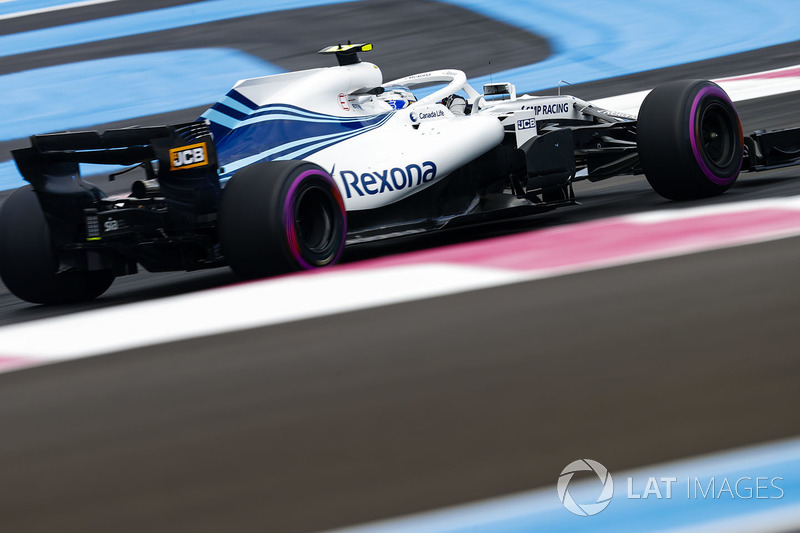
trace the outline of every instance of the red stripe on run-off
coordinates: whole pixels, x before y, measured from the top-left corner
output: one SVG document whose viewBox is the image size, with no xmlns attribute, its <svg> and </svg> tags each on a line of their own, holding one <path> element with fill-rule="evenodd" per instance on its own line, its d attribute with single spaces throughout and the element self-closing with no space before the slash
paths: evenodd
<svg viewBox="0 0 800 533">
<path fill-rule="evenodd" d="M 36 360 L 31 358 L 4 356 L 0 355 L 0 372 L 4 372 L 17 369 L 34 366 L 35 366 L 41 363 Z"/>
<path fill-rule="evenodd" d="M 655 222 L 638 222 L 635 217 L 624 217 L 533 231 L 519 234 L 361 262 L 350 267 L 367 268 L 426 263 L 454 263 L 474 266 L 524 271 L 578 268 L 594 264 L 613 263 L 623 259 L 681 251 L 692 252 L 756 241 L 760 239 L 800 233 L 800 211 L 788 209 L 757 209 L 757 210 L 662 220 Z"/>
<path fill-rule="evenodd" d="M 791 68 L 748 75 L 729 78 L 725 78 L 725 81 L 735 81 L 761 79 L 772 79 L 787 78 L 800 77 L 800 66 Z M 800 90 L 799 86 L 797 90 Z"/>
</svg>

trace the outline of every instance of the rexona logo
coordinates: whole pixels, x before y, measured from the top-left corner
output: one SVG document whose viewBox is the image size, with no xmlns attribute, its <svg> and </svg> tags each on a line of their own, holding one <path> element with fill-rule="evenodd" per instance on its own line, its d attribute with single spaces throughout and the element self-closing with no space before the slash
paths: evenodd
<svg viewBox="0 0 800 533">
<path fill-rule="evenodd" d="M 557 490 L 559 498 L 566 509 L 579 516 L 592 516 L 601 512 L 609 505 L 614 492 L 614 486 L 612 477 L 606 468 L 598 462 L 590 459 L 581 459 L 572 462 L 562 471 L 557 483 Z M 590 471 L 596 474 L 602 485 L 602 491 L 592 503 L 577 503 L 569 491 L 569 486 L 575 473 L 581 471 Z"/>
<path fill-rule="evenodd" d="M 176 148 L 170 150 L 170 170 L 179 170 L 192 168 L 204 165 L 208 162 L 207 151 L 207 147 L 205 142 Z"/>
<path fill-rule="evenodd" d="M 432 161 L 425 161 L 421 165 L 413 164 L 403 167 L 397 167 L 376 172 L 358 173 L 348 170 L 342 170 L 339 174 L 344 184 L 346 197 L 351 198 L 355 195 L 359 196 L 372 195 L 401 190 L 420 186 L 435 179 L 437 172 L 437 167 Z"/>
</svg>

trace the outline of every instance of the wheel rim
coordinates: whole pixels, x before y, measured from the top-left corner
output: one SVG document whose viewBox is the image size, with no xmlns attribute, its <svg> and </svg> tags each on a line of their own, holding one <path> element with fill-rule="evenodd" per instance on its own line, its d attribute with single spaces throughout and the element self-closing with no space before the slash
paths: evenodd
<svg viewBox="0 0 800 533">
<path fill-rule="evenodd" d="M 334 208 L 324 190 L 318 187 L 313 187 L 303 191 L 297 201 L 294 221 L 297 234 L 298 244 L 304 249 L 314 254 L 324 254 L 334 242 L 336 234 L 334 220 L 335 215 Z"/>
<path fill-rule="evenodd" d="M 741 127 L 735 109 L 726 94 L 717 85 L 707 85 L 701 89 L 694 99 L 691 109 L 690 145 L 696 162 L 704 176 L 713 184 L 728 188 L 736 179 L 742 166 L 742 151 L 743 139 Z M 706 144 L 710 149 L 710 153 L 706 148 Z"/>
<path fill-rule="evenodd" d="M 701 115 L 699 124 L 700 136 L 704 154 L 708 162 L 717 168 L 724 168 L 730 164 L 734 156 L 736 147 L 733 132 L 735 128 L 727 111 L 721 104 L 714 102 L 704 109 Z"/>
</svg>

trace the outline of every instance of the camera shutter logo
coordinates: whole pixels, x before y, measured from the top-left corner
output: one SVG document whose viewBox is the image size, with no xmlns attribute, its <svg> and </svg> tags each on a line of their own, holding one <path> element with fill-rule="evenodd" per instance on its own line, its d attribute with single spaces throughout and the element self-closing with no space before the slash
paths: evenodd
<svg viewBox="0 0 800 533">
<path fill-rule="evenodd" d="M 613 481 L 612 477 L 606 468 L 598 462 L 590 459 L 581 459 L 570 463 L 561 473 L 557 485 L 558 497 L 566 509 L 575 514 L 581 516 L 592 516 L 597 514 L 604 510 L 609 504 L 613 495 Z M 569 486 L 574 474 L 579 471 L 592 471 L 597 475 L 603 485 L 603 488 L 595 503 L 585 504 L 578 504 L 572 497 L 569 492 Z"/>
</svg>

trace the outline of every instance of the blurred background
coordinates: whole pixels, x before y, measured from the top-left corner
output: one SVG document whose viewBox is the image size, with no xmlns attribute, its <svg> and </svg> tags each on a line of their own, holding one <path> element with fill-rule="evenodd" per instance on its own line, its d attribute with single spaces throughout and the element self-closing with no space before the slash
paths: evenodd
<svg viewBox="0 0 800 533">
<path fill-rule="evenodd" d="M 738 513 L 800 516 L 800 445 L 787 439 L 798 436 L 800 358 L 796 334 L 800 303 L 796 279 L 800 242 L 794 238 L 530 282 L 141 349 L 0 375 L 0 531 L 320 531 L 537 489 L 520 508 L 560 513 L 541 521 L 488 526 L 487 531 L 656 530 L 682 527 Z M 793 0 L 758 2 L 736 0 L 682 1 L 289 0 L 1 0 L 0 15 L 0 201 L 23 183 L 9 155 L 34 133 L 193 121 L 239 79 L 332 64 L 318 49 L 350 40 L 376 45 L 363 59 L 380 65 L 385 80 L 445 67 L 463 69 L 475 87 L 489 81 L 513 81 L 519 93 L 553 94 L 562 79 L 576 96 L 588 100 L 638 92 L 673 79 L 733 77 L 800 65 L 800 4 Z M 782 445 L 726 463 L 709 458 L 720 470 L 675 466 L 682 476 L 784 476 L 786 499 L 689 508 L 624 506 L 626 476 L 618 477 L 616 499 L 600 517 L 575 517 L 560 507 L 555 485 L 564 467 L 578 458 L 595 458 L 613 473 L 635 471 L 638 480 L 665 469 L 646 470 L 648 465 L 780 441 Z M 786 169 L 746 178 L 724 197 L 675 206 L 659 198 L 638 175 L 578 189 L 581 207 L 540 217 L 349 249 L 348 262 L 639 212 L 800 195 L 798 170 Z M 147 274 L 120 281 L 98 302 L 54 309 L 29 306 L 0 291 L 0 324 L 7 325 L 219 287 L 234 282 L 227 270 L 190 274 Z M 792 91 L 736 103 L 746 130 L 800 126 L 800 84 Z M 760 521 L 747 531 L 800 531 L 800 521 Z M 496 509 L 461 524 L 418 531 L 468 531 Z M 386 531 L 411 531 L 421 523 L 386 524 Z M 148 324 L 130 324 L 131 335 Z"/>
</svg>

